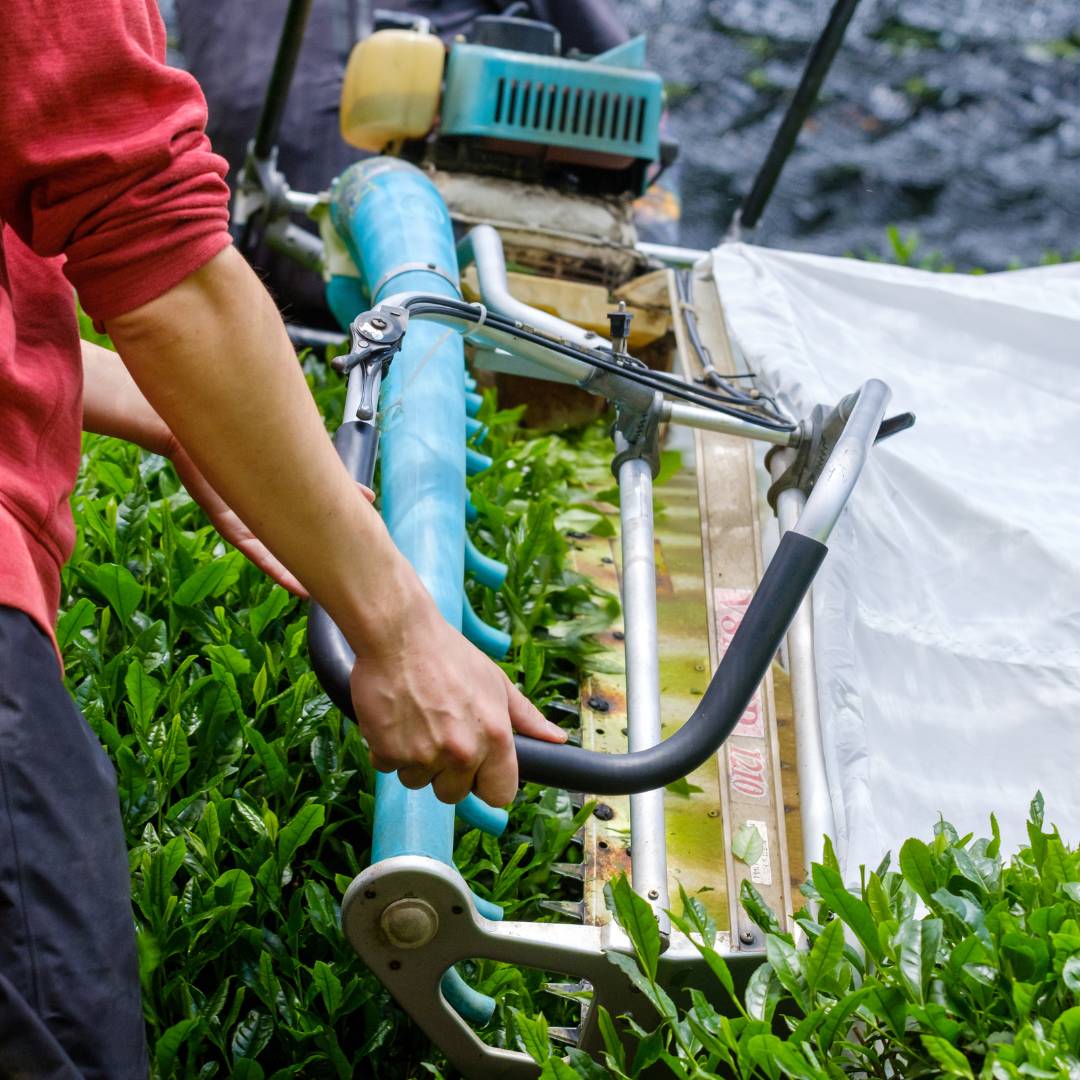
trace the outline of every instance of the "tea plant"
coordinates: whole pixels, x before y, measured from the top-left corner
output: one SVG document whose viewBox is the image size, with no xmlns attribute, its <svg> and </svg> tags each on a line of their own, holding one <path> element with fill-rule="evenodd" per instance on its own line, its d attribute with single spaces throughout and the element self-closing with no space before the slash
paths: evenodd
<svg viewBox="0 0 1080 1080">
<path fill-rule="evenodd" d="M 338 927 L 340 895 L 370 857 L 373 775 L 359 730 L 332 708 L 308 667 L 304 607 L 224 546 L 163 459 L 113 440 L 88 437 L 73 503 L 79 528 L 78 548 L 65 573 L 65 601 L 57 629 L 71 691 L 115 762 L 128 844 L 152 1071 L 156 1077 L 407 1077 L 437 1066 L 428 1046 L 347 946 Z M 615 603 L 569 569 L 565 517 L 579 497 L 568 452 L 544 440 L 529 440 L 489 402 L 485 409 L 495 466 L 476 483 L 474 499 L 481 511 L 478 542 L 510 565 L 507 588 L 500 594 L 475 596 L 486 618 L 512 632 L 515 646 L 507 670 L 543 705 L 575 695 L 580 670 L 595 649 L 588 635 L 612 616 Z M 562 857 L 582 818 L 564 793 L 529 787 L 512 812 L 509 836 L 500 843 L 473 831 L 460 838 L 457 857 L 472 886 L 519 917 L 540 918 L 539 901 L 560 888 L 549 875 L 551 862 Z M 510 969 L 478 963 L 464 972 L 477 988 L 528 1009 L 538 982 Z M 340 416 L 342 390 L 309 358 L 306 369 L 313 392 L 328 417 Z M 578 458 L 587 465 L 600 444 L 593 434 L 582 438 Z"/>
<path fill-rule="evenodd" d="M 930 842 L 906 840 L 894 870 L 889 856 L 871 873 L 862 868 L 858 887 L 845 886 L 831 847 L 803 890 L 809 903 L 795 918 L 808 946 L 800 950 L 750 884 L 744 882 L 743 905 L 766 936 L 766 958 L 740 996 L 716 947 L 716 928 L 695 898 L 684 895 L 682 912 L 672 921 L 691 937 L 715 979 L 712 996 L 693 989 L 685 999 L 674 1000 L 657 982 L 658 932 L 647 905 L 621 879 L 612 884 L 609 901 L 633 944 L 633 956 L 609 955 L 657 1012 L 652 1031 L 630 1024 L 631 1053 L 619 1039 L 611 1016 L 602 1015 L 603 1068 L 576 1051 L 565 1059 L 553 1053 L 538 1022 L 519 1016 L 546 1080 L 583 1076 L 637 1077 L 655 1065 L 673 1077 L 822 1080 L 837 1077 L 943 1077 L 988 1080 L 1019 1080 L 1023 1077 L 1071 1080 L 1080 1075 L 1080 851 L 1066 845 L 1057 829 L 1046 829 L 1042 797 L 1037 795 L 1030 808 L 1027 845 L 1009 862 L 1002 860 L 997 820 L 991 819 L 992 837 L 974 840 L 941 820 Z"/>
</svg>

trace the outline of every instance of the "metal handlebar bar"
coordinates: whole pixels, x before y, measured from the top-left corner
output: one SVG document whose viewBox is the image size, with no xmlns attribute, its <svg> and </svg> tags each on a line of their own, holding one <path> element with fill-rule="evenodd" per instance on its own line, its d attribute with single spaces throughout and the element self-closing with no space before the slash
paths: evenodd
<svg viewBox="0 0 1080 1080">
<path fill-rule="evenodd" d="M 856 484 L 876 438 L 891 390 L 880 380 L 869 380 L 861 389 L 847 421 L 810 494 L 805 509 L 793 528 L 783 536 L 740 624 L 697 709 L 677 733 L 647 750 L 614 755 L 514 736 L 521 779 L 599 795 L 631 794 L 657 789 L 687 775 L 717 751 L 736 726 L 766 672 L 827 551 L 825 542 Z M 333 703 L 354 718 L 349 682 L 355 656 L 337 627 L 321 608 L 313 604 L 309 621 L 309 649 L 314 670 Z M 377 430 L 373 423 L 344 423 L 334 439 L 339 454 L 355 479 L 370 486 L 376 458 Z"/>
</svg>

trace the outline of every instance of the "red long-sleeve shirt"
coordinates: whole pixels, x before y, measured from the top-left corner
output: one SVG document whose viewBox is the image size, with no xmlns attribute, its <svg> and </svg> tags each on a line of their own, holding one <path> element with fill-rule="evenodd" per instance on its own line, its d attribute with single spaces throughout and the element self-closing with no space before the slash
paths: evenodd
<svg viewBox="0 0 1080 1080">
<path fill-rule="evenodd" d="M 166 292 L 227 246 L 228 190 L 223 180 L 227 164 L 212 153 L 204 133 L 207 108 L 193 78 L 164 64 L 165 32 L 154 0 L 2 0 L 0 7 L 0 604 L 26 611 L 51 637 L 60 594 L 60 569 L 73 547 L 74 527 L 68 501 L 78 467 L 82 409 L 82 373 L 72 287 L 90 316 L 105 321 L 134 309 Z"/>
</svg>

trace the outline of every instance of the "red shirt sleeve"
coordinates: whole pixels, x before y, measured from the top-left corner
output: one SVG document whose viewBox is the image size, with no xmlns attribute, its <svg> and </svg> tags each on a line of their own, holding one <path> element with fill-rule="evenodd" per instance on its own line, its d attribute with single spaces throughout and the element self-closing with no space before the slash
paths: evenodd
<svg viewBox="0 0 1080 1080">
<path fill-rule="evenodd" d="M 204 132 L 207 106 L 194 78 L 165 64 L 165 31 L 154 0 L 94 0 L 90 3 L 1 0 L 0 9 L 0 216 L 38 256 L 67 255 L 65 271 L 90 316 L 103 321 L 133 310 L 170 289 L 228 245 L 228 189 L 224 181 L 227 163 L 212 152 Z"/>
</svg>

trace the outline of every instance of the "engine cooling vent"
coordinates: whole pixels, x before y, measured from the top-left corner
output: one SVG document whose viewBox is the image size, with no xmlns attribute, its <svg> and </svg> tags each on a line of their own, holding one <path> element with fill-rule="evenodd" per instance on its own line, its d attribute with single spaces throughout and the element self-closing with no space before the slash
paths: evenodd
<svg viewBox="0 0 1080 1080">
<path fill-rule="evenodd" d="M 659 130 L 663 104 L 662 80 L 654 73 L 634 69 L 609 67 L 593 63 L 513 53 L 483 46 L 460 44 L 450 50 L 440 129 L 442 135 L 483 137 L 557 147 L 649 162 L 659 159 Z"/>
</svg>

